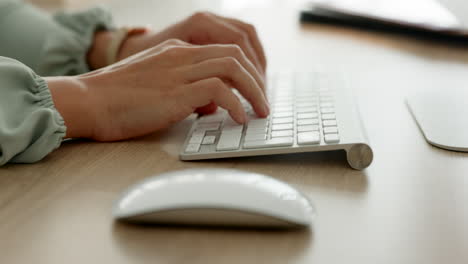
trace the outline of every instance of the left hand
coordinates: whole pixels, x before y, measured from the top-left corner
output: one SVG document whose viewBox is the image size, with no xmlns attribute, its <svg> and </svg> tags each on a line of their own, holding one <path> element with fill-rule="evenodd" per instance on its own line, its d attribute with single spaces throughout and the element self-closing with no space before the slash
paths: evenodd
<svg viewBox="0 0 468 264">
<path fill-rule="evenodd" d="M 141 34 L 130 37 L 123 43 L 118 56 L 118 60 L 123 59 L 139 52 L 155 46 L 169 39 L 179 39 L 186 42 L 197 45 L 216 44 L 234 44 L 238 45 L 261 74 L 264 75 L 266 71 L 266 59 L 263 48 L 255 29 L 252 25 L 243 22 L 232 18 L 228 18 L 207 12 L 198 12 L 193 15 L 178 23 L 171 26 L 160 32 L 154 32 L 150 31 L 144 34 Z"/>
<path fill-rule="evenodd" d="M 156 32 L 149 30 L 142 34 L 134 34 L 130 36 L 123 42 L 118 54 L 117 59 L 122 60 L 128 57 L 158 45 L 170 39 L 178 39 L 188 43 L 197 45 L 220 44 L 233 44 L 239 46 L 248 59 L 255 67 L 262 77 L 265 78 L 266 66 L 266 57 L 255 28 L 251 25 L 235 19 L 220 16 L 207 12 L 197 12 L 191 16 L 171 26 L 160 32 Z M 95 34 L 94 42 L 88 53 L 88 63 L 92 69 L 98 69 L 106 66 L 106 59 L 105 55 L 108 44 L 112 38 L 112 33 L 108 31 L 100 31 Z M 200 114 L 209 114 L 215 112 L 217 108 L 217 104 L 211 103 L 195 110 Z M 231 54 L 226 54 L 227 58 Z"/>
</svg>

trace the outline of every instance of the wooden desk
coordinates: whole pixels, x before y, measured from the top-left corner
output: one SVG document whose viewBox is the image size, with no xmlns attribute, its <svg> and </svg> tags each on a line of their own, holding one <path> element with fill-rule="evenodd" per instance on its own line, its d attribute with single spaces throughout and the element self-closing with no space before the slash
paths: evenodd
<svg viewBox="0 0 468 264">
<path fill-rule="evenodd" d="M 114 12 L 118 24 L 145 24 L 150 22 L 161 28 L 200 9 L 207 9 L 239 17 L 255 24 L 266 47 L 271 70 L 290 67 L 302 69 L 315 68 L 344 71 L 350 75 L 375 156 L 373 164 L 362 173 L 348 168 L 344 153 L 326 153 L 232 159 L 209 162 L 182 162 L 176 157 L 189 122 L 183 122 L 170 130 L 132 141 L 105 144 L 85 141 L 65 144 L 40 163 L 29 165 L 11 165 L 0 168 L 0 263 L 268 263 L 368 263 L 411 264 L 468 263 L 468 155 L 436 149 L 426 143 L 404 104 L 404 94 L 416 88 L 437 86 L 468 85 L 468 48 L 454 47 L 391 35 L 320 25 L 300 26 L 296 9 L 300 1 L 264 0 L 188 1 L 180 0 L 138 1 L 106 1 Z M 193 167 L 225 167 L 242 169 L 267 174 L 296 186 L 315 202 L 319 215 L 311 229 L 291 232 L 186 228 L 140 227 L 114 223 L 110 214 L 112 203 L 121 191 L 129 185 L 151 175 L 167 171 Z M 68 1 L 72 8 L 76 1 Z"/>
</svg>

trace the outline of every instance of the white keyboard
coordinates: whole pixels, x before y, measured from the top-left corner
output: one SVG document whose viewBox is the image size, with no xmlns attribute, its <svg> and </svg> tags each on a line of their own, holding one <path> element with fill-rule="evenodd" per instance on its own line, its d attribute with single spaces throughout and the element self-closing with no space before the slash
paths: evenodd
<svg viewBox="0 0 468 264">
<path fill-rule="evenodd" d="M 343 78 L 339 76 L 320 73 L 280 73 L 268 79 L 268 94 L 271 110 L 270 116 L 266 118 L 258 118 L 247 101 L 238 94 L 240 99 L 244 106 L 249 117 L 249 122 L 241 126 L 231 119 L 226 110 L 218 109 L 216 113 L 197 118 L 189 132 L 180 155 L 181 160 L 195 160 L 262 155 L 339 150 L 345 150 L 347 154 L 347 161 L 353 169 L 363 169 L 371 164 L 373 157 L 373 152 L 368 143 L 356 106 Z"/>
</svg>

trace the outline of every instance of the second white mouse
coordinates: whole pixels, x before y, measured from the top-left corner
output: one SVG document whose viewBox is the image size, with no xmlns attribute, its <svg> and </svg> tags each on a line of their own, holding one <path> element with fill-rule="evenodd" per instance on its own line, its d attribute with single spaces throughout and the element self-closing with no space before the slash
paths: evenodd
<svg viewBox="0 0 468 264">
<path fill-rule="evenodd" d="M 113 217 L 119 220 L 144 223 L 228 226 L 273 227 L 300 227 L 308 226 L 316 215 L 316 210 L 307 198 L 295 189 L 285 183 L 263 175 L 244 171 L 225 169 L 191 169 L 171 172 L 149 178 L 129 188 L 117 201 L 113 210 Z"/>
</svg>

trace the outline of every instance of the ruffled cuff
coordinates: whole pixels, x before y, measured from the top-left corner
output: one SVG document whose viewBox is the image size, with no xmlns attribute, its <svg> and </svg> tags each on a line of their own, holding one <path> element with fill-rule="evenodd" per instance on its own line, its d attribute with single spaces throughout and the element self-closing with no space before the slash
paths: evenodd
<svg viewBox="0 0 468 264">
<path fill-rule="evenodd" d="M 11 159 L 11 162 L 20 163 L 27 163 L 36 162 L 42 159 L 51 152 L 59 147 L 66 134 L 66 127 L 63 118 L 56 109 L 49 89 L 45 80 L 32 72 L 32 81 L 35 85 L 31 87 L 33 101 L 34 99 L 35 110 L 25 121 L 30 120 L 36 126 L 31 129 L 31 135 L 29 144 L 25 150 Z"/>
<path fill-rule="evenodd" d="M 41 75 L 55 76 L 62 75 L 75 75 L 91 71 L 87 62 L 86 55 L 93 42 L 94 33 L 99 30 L 106 30 L 114 28 L 112 18 L 110 12 L 101 7 L 95 7 L 84 11 L 74 12 L 60 12 L 55 14 L 53 18 L 62 28 L 63 30 L 51 33 L 44 44 L 43 49 L 43 63 L 38 68 L 38 73 Z"/>
<path fill-rule="evenodd" d="M 0 104 L 0 166 L 8 162 L 29 163 L 39 161 L 55 149 L 59 147 L 66 133 L 66 128 L 63 118 L 55 108 L 50 91 L 45 80 L 36 74 L 29 68 L 17 61 L 8 58 L 0 57 L 0 85 L 1 89 Z"/>
</svg>

